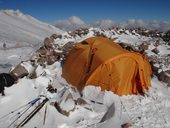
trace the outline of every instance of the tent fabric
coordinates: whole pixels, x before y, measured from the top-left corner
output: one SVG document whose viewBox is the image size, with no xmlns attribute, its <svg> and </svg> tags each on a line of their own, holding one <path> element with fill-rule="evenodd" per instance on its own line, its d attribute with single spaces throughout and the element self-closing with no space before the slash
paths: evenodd
<svg viewBox="0 0 170 128">
<path fill-rule="evenodd" d="M 81 42 L 76 44 L 74 48 L 69 53 L 64 63 L 62 71 L 62 75 L 68 82 L 77 87 L 77 89 L 81 91 L 85 86 L 89 85 L 100 86 L 102 90 L 109 90 L 119 95 L 140 94 L 144 93 L 145 89 L 148 89 L 151 84 L 150 82 L 151 78 L 151 68 L 149 63 L 147 59 L 139 53 L 127 51 L 120 46 L 109 39 L 101 37 L 91 37 Z"/>
</svg>

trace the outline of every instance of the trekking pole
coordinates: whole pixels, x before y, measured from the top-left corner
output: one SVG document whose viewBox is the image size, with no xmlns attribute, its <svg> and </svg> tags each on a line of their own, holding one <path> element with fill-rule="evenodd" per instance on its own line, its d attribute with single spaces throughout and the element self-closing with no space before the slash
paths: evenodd
<svg viewBox="0 0 170 128">
<path fill-rule="evenodd" d="M 31 105 L 19 115 L 7 128 L 11 128 L 9 127 L 12 126 L 24 113 L 29 110 L 32 106 Z"/>
<path fill-rule="evenodd" d="M 34 104 L 41 98 L 39 97 L 33 100 L 28 102 L 27 104 L 23 105 L 20 107 L 16 109 L 5 115 L 1 117 L 0 116 L 0 120 L 10 115 L 11 114 L 12 114 L 21 109 L 25 107 L 30 104 Z"/>
<path fill-rule="evenodd" d="M 12 114 L 21 109 L 27 106 L 29 104 L 26 104 L 16 109 L 5 115 L 1 117 L 0 116 L 0 120 L 10 115 L 11 114 Z"/>
<path fill-rule="evenodd" d="M 41 103 L 28 115 L 16 128 L 22 127 L 35 115 L 45 104 L 48 100 L 47 97 L 46 99 L 41 102 L 43 103 Z"/>
<path fill-rule="evenodd" d="M 27 103 L 31 105 L 23 111 L 12 123 L 8 126 L 8 128 L 14 124 L 18 119 L 30 109 L 36 102 L 40 100 L 40 97 L 37 98 L 29 102 L 30 103 Z"/>
<path fill-rule="evenodd" d="M 47 112 L 47 105 L 46 105 L 44 114 L 43 125 L 45 125 L 46 118 Z"/>
</svg>

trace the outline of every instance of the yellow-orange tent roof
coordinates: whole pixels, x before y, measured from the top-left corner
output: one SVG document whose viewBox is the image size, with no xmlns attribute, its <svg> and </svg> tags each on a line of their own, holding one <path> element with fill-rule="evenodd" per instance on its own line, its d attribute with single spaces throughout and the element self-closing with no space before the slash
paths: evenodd
<svg viewBox="0 0 170 128">
<path fill-rule="evenodd" d="M 89 85 L 100 86 L 104 90 L 110 90 L 119 95 L 138 94 L 142 94 L 146 88 L 147 90 L 150 85 L 150 81 L 151 71 L 150 65 L 146 58 L 138 53 L 128 51 L 124 49 L 117 44 L 110 40 L 106 38 L 98 37 L 93 37 L 85 40 L 80 43 L 77 43 L 74 48 L 69 54 L 65 61 L 62 72 L 62 76 L 70 83 L 78 88 L 78 90 L 82 90 L 84 86 Z"/>
</svg>

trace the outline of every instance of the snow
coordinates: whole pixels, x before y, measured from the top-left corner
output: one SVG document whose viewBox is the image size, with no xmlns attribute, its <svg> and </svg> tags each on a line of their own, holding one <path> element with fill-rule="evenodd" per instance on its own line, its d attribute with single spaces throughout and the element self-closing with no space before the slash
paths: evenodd
<svg viewBox="0 0 170 128">
<path fill-rule="evenodd" d="M 166 55 L 170 54 L 170 46 L 168 45 L 161 45 L 157 47 L 160 52 L 159 54 L 162 55 Z"/>
<path fill-rule="evenodd" d="M 35 50 L 31 47 L 23 47 L 19 48 L 14 48 L 7 50 L 0 50 L 0 64 L 5 65 L 5 64 L 9 64 L 10 65 L 4 68 L 0 66 L 0 72 L 8 72 L 12 66 L 12 65 L 14 66 L 21 62 L 21 61 L 25 61 L 30 59 L 30 57 Z"/>
<path fill-rule="evenodd" d="M 0 41 L 4 42 L 14 42 L 12 43 L 21 42 L 21 43 L 24 42 L 34 44 L 38 43 L 38 42 L 42 41 L 43 37 L 44 39 L 45 37 L 55 33 L 63 33 L 63 31 L 55 27 L 45 23 L 41 22 L 34 18 L 28 15 L 26 15 L 19 11 L 9 10 L 1 10 L 0 13 L 0 25 L 1 29 L 0 31 L 1 39 Z M 18 36 L 19 35 L 21 36 Z"/>
<path fill-rule="evenodd" d="M 101 128 L 105 127 L 110 128 L 114 127 L 121 128 L 121 124 L 128 123 L 132 124 L 131 128 L 143 127 L 150 128 L 157 128 L 161 127 L 170 128 L 170 92 L 167 87 L 163 85 L 163 83 L 159 82 L 155 76 L 152 80 L 152 87 L 147 91 L 145 96 L 136 95 L 122 96 L 116 96 L 113 92 L 107 91 L 101 92 L 101 89 L 99 87 L 89 86 L 86 87 L 83 92 L 83 98 L 89 103 L 85 106 L 90 109 L 85 109 L 84 107 L 74 104 L 73 100 L 70 99 L 66 100 L 67 96 L 74 93 L 70 88 L 66 81 L 61 78 L 61 71 L 60 73 L 61 68 L 58 62 L 46 68 L 48 75 L 46 76 L 40 76 L 34 80 L 29 79 L 25 77 L 19 80 L 19 82 L 10 88 L 6 88 L 6 97 L 0 96 L 0 105 L 1 107 L 0 112 L 2 116 L 9 112 L 33 99 L 42 94 L 47 96 L 50 100 L 47 104 L 48 107 L 47 112 L 47 116 L 45 125 L 43 125 L 43 119 L 44 115 L 45 107 L 31 120 L 26 125 L 27 128 L 36 126 L 38 128 L 55 127 L 60 128 L 64 127 L 73 128 L 92 128 L 94 127 Z M 47 92 L 45 88 L 50 84 L 52 77 L 51 69 L 55 69 L 59 71 L 55 74 L 63 84 L 67 84 L 65 92 L 63 86 L 55 84 L 62 84 L 60 83 L 53 83 L 58 90 L 58 94 L 54 94 Z M 57 112 L 57 111 L 54 107 L 49 104 L 56 100 L 61 101 L 61 107 L 65 110 L 72 110 L 74 107 L 74 111 L 70 111 L 69 117 L 63 115 Z M 103 122 L 99 123 L 105 113 L 112 104 L 114 104 L 114 109 L 110 110 L 114 116 Z M 10 121 L 9 119 L 0 126 L 8 126 Z M 62 99 L 60 93 L 64 92 Z M 72 95 L 75 100 L 77 96 Z M 96 102 L 90 102 L 94 100 Z"/>
<path fill-rule="evenodd" d="M 30 58 L 32 52 L 33 52 L 38 48 L 40 44 L 44 39 L 46 37 L 51 35 L 55 33 L 59 34 L 63 33 L 63 31 L 51 25 L 42 22 L 28 15 L 24 14 L 18 10 L 17 11 L 11 10 L 0 10 L 0 59 L 0 64 L 3 65 L 8 64 L 8 66 L 6 66 L 6 69 L 0 67 L 0 71 L 3 72 L 7 72 L 11 69 L 11 65 L 15 65 L 20 62 Z M 5 43 L 7 48 L 3 48 L 3 43 Z M 3 55 L 5 54 L 6 56 Z"/>
<path fill-rule="evenodd" d="M 110 91 L 101 91 L 102 88 L 91 85 L 84 88 L 82 97 L 80 97 L 80 93 L 71 85 L 68 84 L 61 76 L 62 72 L 61 63 L 56 61 L 54 64 L 43 67 L 39 65 L 36 69 L 37 78 L 31 79 L 28 77 L 24 77 L 11 87 L 5 89 L 6 96 L 0 96 L 0 126 L 4 128 L 9 126 L 11 122 L 15 120 L 18 116 L 17 113 L 12 113 L 5 118 L 1 118 L 6 114 L 9 113 L 17 108 L 42 95 L 46 96 L 49 100 L 46 104 L 25 126 L 27 128 L 83 128 L 121 128 L 121 125 L 127 123 L 131 125 L 130 128 L 170 128 L 170 87 L 165 86 L 165 83 L 161 82 L 154 76 L 151 81 L 152 85 L 144 96 L 138 95 L 118 96 Z M 112 30 L 102 30 L 95 28 L 90 28 L 88 34 L 86 35 L 72 37 L 67 33 L 63 33 L 61 39 L 56 39 L 55 44 L 63 45 L 70 41 L 79 42 L 89 37 L 94 36 L 96 30 L 117 42 L 122 42 L 136 46 L 139 45 L 145 41 L 150 43 L 147 52 L 147 56 L 157 55 L 150 50 L 157 48 L 160 52 L 157 56 L 161 57 L 169 54 L 169 46 L 162 44 L 156 47 L 151 37 L 142 36 L 133 31 L 134 34 L 127 30 L 121 34 L 121 31 L 125 31 L 123 29 L 118 31 Z M 6 12 L 0 11 L 0 26 L 7 25 L 7 28 L 10 28 L 14 25 L 20 25 L 24 28 L 25 27 L 24 33 L 29 35 L 29 41 L 40 39 L 43 40 L 42 35 L 44 35 L 43 29 L 47 27 L 45 23 L 40 23 L 35 19 L 18 11 L 16 12 L 7 10 Z M 2 38 L 9 42 L 10 48 L 5 50 L 0 49 L 0 64 L 7 64 L 15 66 L 18 62 L 25 61 L 21 64 L 29 71 L 30 75 L 34 69 L 28 61 L 35 50 L 35 47 L 27 44 L 25 36 L 21 36 L 24 41 L 22 47 L 13 47 L 10 37 L 20 36 L 19 32 L 22 32 L 20 27 L 17 34 L 13 31 L 5 34 L 9 36 L 9 38 Z M 11 126 L 11 128 L 20 123 L 38 104 L 38 101 L 36 104 Z M 61 108 L 69 113 L 68 116 L 64 115 L 54 107 L 54 102 L 59 103 Z M 43 26 L 40 33 L 36 30 L 35 31 L 34 36 L 30 34 L 30 31 L 34 31 L 33 26 L 38 23 L 38 27 Z M 50 84 L 57 89 L 57 93 L 51 93 L 46 89 Z M 74 100 L 78 100 L 76 99 L 81 98 L 88 103 L 84 105 L 75 104 Z M 43 124 L 45 109 L 47 105 L 47 112 L 45 124 Z M 9 68 L 0 68 L 1 73 L 8 70 Z M 161 64 L 155 64 L 158 68 Z M 102 119 L 105 114 L 106 120 Z M 31 27 L 27 29 L 27 27 L 31 25 L 34 25 Z M 45 98 L 42 96 L 40 102 Z M 14 22 L 9 23 L 11 19 Z M 4 20 L 8 20 L 7 24 Z M 163 67 L 163 71 L 167 68 Z M 4 19 L 1 20 L 1 15 Z M 15 38 L 11 40 L 14 41 Z M 50 28 L 54 28 L 50 26 Z M 1 36 L 1 29 L 0 34 Z"/>
</svg>

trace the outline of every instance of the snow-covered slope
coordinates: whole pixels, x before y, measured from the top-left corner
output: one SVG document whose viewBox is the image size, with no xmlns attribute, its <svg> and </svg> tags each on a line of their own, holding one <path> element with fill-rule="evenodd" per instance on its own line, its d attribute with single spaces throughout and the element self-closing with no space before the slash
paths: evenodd
<svg viewBox="0 0 170 128">
<path fill-rule="evenodd" d="M 63 33 L 63 31 L 53 26 L 46 23 L 44 23 L 36 19 L 29 15 L 24 14 L 18 10 L 17 11 L 11 10 L 0 10 L 0 68 L 0 72 L 7 72 L 11 66 L 16 64 L 20 62 L 24 57 L 24 60 L 29 59 L 27 58 L 31 56 L 30 53 L 36 49 L 44 39 L 44 38 L 53 34 L 59 34 Z M 3 44 L 5 43 L 6 44 L 5 49 L 3 45 Z"/>
<path fill-rule="evenodd" d="M 0 13 L 0 41 L 1 43 L 4 42 L 16 44 L 17 43 L 23 43 L 36 44 L 44 39 L 45 37 L 55 33 L 63 33 L 63 31 L 51 25 L 41 22 L 29 15 L 26 15 L 19 11 L 9 10 L 1 10 Z"/>
</svg>

